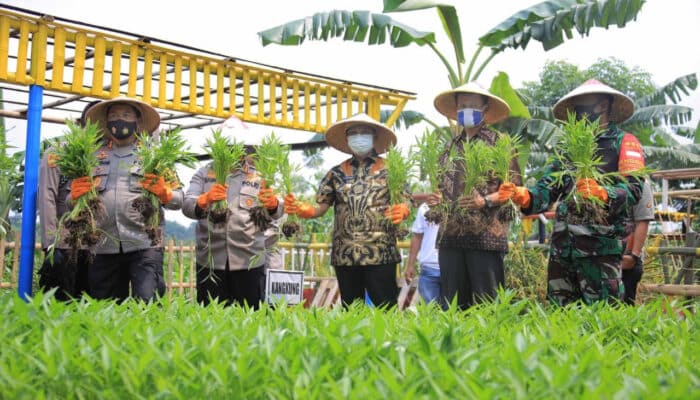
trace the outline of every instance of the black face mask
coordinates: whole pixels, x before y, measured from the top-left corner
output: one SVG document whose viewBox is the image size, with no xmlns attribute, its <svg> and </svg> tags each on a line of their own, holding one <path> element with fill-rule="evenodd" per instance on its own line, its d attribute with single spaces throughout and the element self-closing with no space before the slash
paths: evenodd
<svg viewBox="0 0 700 400">
<path fill-rule="evenodd" d="M 588 121 L 596 121 L 603 114 L 599 112 L 598 113 L 594 112 L 595 107 L 596 109 L 597 103 L 592 105 L 584 105 L 574 106 L 574 111 L 576 115 L 576 120 L 581 120 L 586 117 Z"/>
<path fill-rule="evenodd" d="M 112 136 L 118 140 L 125 139 L 131 136 L 136 133 L 137 127 L 137 122 L 130 122 L 120 119 L 112 121 L 107 121 L 107 127 Z"/>
</svg>

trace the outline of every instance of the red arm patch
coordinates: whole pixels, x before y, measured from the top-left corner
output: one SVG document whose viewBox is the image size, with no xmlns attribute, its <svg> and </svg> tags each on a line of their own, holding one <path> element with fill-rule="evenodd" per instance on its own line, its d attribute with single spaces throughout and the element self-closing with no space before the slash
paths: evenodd
<svg viewBox="0 0 700 400">
<path fill-rule="evenodd" d="M 619 156 L 618 165 L 618 171 L 624 175 L 636 171 L 643 169 L 645 165 L 643 149 L 641 144 L 635 136 L 629 133 L 625 133 L 622 139 Z"/>
</svg>

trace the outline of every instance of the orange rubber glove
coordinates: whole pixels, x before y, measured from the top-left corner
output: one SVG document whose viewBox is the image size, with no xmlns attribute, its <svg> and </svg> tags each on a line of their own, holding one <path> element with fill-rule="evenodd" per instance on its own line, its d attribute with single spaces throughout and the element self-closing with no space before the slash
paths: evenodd
<svg viewBox="0 0 700 400">
<path fill-rule="evenodd" d="M 393 205 L 386 209 L 385 216 L 391 220 L 393 224 L 397 225 L 401 223 L 404 219 L 408 217 L 409 213 L 409 209 L 407 205 L 403 203 Z"/>
<path fill-rule="evenodd" d="M 291 192 L 284 197 L 284 212 L 288 214 L 296 214 L 298 210 L 298 206 L 297 205 L 298 200 Z"/>
<path fill-rule="evenodd" d="M 74 201 L 81 197 L 87 193 L 99 184 L 99 177 L 94 180 L 90 177 L 85 176 L 85 177 L 74 178 L 71 182 L 71 199 Z"/>
<path fill-rule="evenodd" d="M 509 182 L 503 182 L 500 186 L 498 190 L 498 202 L 503 203 L 512 198 L 515 193 L 516 187 L 515 183 Z"/>
<path fill-rule="evenodd" d="M 607 202 L 608 198 L 608 192 L 594 180 L 589 178 L 585 179 L 579 179 L 576 184 L 576 190 L 582 197 L 587 199 L 591 197 L 595 197 L 603 202 Z"/>
<path fill-rule="evenodd" d="M 513 202 L 521 208 L 528 208 L 531 203 L 531 196 L 527 188 L 520 186 L 516 186 L 514 189 L 514 193 L 511 199 Z"/>
<path fill-rule="evenodd" d="M 296 207 L 297 208 L 296 213 L 299 217 L 307 219 L 310 218 L 314 218 L 315 216 L 315 207 L 312 205 L 308 203 L 304 202 L 299 202 L 298 200 Z"/>
<path fill-rule="evenodd" d="M 273 210 L 277 208 L 279 204 L 279 202 L 272 188 L 266 188 L 262 187 L 258 194 L 258 198 L 262 205 L 269 210 Z"/>
<path fill-rule="evenodd" d="M 172 199 L 173 195 L 171 187 L 167 184 L 162 176 L 158 176 L 154 174 L 145 174 L 143 179 L 140 184 L 146 190 L 156 195 L 159 199 L 162 204 L 168 204 Z"/>
<path fill-rule="evenodd" d="M 217 201 L 225 200 L 227 197 L 227 185 L 223 185 L 216 183 L 214 183 L 208 192 L 206 192 L 198 196 L 197 201 L 197 205 L 200 209 L 204 210 L 208 208 L 211 204 Z"/>
</svg>

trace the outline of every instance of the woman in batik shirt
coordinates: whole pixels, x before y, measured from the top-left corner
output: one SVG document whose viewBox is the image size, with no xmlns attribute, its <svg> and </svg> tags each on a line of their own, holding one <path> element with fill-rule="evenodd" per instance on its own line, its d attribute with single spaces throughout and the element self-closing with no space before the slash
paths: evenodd
<svg viewBox="0 0 700 400">
<path fill-rule="evenodd" d="M 316 218 L 324 215 L 330 207 L 334 206 L 334 223 L 331 262 L 335 269 L 342 300 L 345 306 L 357 300 L 364 300 L 366 291 L 373 304 L 381 306 L 393 306 L 397 303 L 398 288 L 396 280 L 396 265 L 401 259 L 396 242 L 396 230 L 391 224 L 398 224 L 409 215 L 409 210 L 406 204 L 391 205 L 387 183 L 387 172 L 380 154 L 385 152 L 396 143 L 396 137 L 390 129 L 365 114 L 360 114 L 334 124 L 326 131 L 326 140 L 329 145 L 344 153 L 351 154 L 351 158 L 332 168 L 323 179 L 316 196 L 317 206 L 302 202 L 290 194 L 285 198 L 285 211 L 289 214 L 295 214 L 303 218 Z"/>
</svg>

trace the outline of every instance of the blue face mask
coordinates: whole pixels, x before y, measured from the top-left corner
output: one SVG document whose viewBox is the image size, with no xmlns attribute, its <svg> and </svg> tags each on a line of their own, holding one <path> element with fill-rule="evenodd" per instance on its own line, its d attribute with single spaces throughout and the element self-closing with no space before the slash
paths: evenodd
<svg viewBox="0 0 700 400">
<path fill-rule="evenodd" d="M 458 124 L 466 128 L 470 128 L 478 125 L 482 122 L 483 118 L 483 113 L 481 110 L 470 108 L 464 108 L 457 111 L 457 120 Z"/>
</svg>

